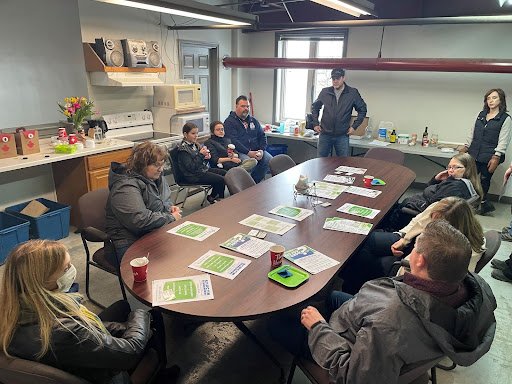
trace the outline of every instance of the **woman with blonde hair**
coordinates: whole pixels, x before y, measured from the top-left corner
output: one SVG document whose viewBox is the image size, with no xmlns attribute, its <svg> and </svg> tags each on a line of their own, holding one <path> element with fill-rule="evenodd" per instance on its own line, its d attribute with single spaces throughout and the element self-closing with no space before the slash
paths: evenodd
<svg viewBox="0 0 512 384">
<path fill-rule="evenodd" d="M 156 350 L 159 357 L 160 366 L 166 367 L 165 346 L 155 338 L 164 338 L 161 315 L 157 314 L 153 319 L 152 313 L 141 310 L 131 311 L 127 302 L 121 301 L 114 304 L 98 316 L 80 304 L 81 295 L 65 293 L 74 281 L 76 272 L 65 246 L 58 242 L 47 240 L 31 240 L 16 247 L 7 258 L 0 296 L 0 306 L 4 314 L 0 323 L 0 338 L 2 352 L 9 357 L 13 356 L 36 361 L 61 369 L 95 383 L 130 383 L 128 372 L 136 366 L 148 347 Z M 152 326 L 157 330 L 152 338 Z"/>
<path fill-rule="evenodd" d="M 380 277 L 387 276 L 393 263 L 411 251 L 414 245 L 415 240 L 423 231 L 427 224 L 434 220 L 442 219 L 447 221 L 467 237 L 471 245 L 472 253 L 468 270 L 474 272 L 477 264 L 485 250 L 485 240 L 482 227 L 477 219 L 471 206 L 464 199 L 457 197 L 448 197 L 430 205 L 421 213 L 414 217 L 408 225 L 396 232 L 386 232 L 378 231 L 372 232 L 362 247 L 349 261 L 341 276 L 344 280 L 343 291 L 354 295 L 365 282 Z"/>
</svg>

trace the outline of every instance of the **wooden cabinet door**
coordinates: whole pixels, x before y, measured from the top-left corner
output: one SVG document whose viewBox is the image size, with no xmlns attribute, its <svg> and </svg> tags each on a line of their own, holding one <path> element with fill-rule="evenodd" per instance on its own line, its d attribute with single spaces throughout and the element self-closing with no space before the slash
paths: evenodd
<svg viewBox="0 0 512 384">
<path fill-rule="evenodd" d="M 103 168 L 105 169 L 100 169 L 88 172 L 89 186 L 89 191 L 92 191 L 103 188 L 108 188 L 108 182 L 109 168 Z"/>
</svg>

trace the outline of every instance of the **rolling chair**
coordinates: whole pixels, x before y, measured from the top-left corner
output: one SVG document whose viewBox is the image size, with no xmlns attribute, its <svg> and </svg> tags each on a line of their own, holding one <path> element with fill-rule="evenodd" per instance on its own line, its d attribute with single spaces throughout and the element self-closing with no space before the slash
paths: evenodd
<svg viewBox="0 0 512 384">
<path fill-rule="evenodd" d="M 86 294 L 90 301 L 103 309 L 106 307 L 93 299 L 90 294 L 90 265 L 99 268 L 118 277 L 123 297 L 126 301 L 127 298 L 123 282 L 120 275 L 119 262 L 115 265 L 111 264 L 106 256 L 112 252 L 117 260 L 114 246 L 109 235 L 105 233 L 106 219 L 105 209 L 109 194 L 109 189 L 103 188 L 85 194 L 79 198 L 78 204 L 82 226 L 80 232 L 86 255 Z M 96 243 L 103 242 L 104 246 L 93 253 L 91 258 L 91 252 L 88 245 L 89 242 Z"/>
<path fill-rule="evenodd" d="M 228 171 L 224 177 L 224 180 L 229 191 L 231 196 L 256 184 L 250 174 L 244 169 L 240 167 L 234 167 Z"/>
<path fill-rule="evenodd" d="M 274 176 L 287 170 L 295 166 L 296 164 L 294 160 L 289 156 L 285 154 L 279 154 L 270 159 L 269 164 L 270 171 L 272 176 Z"/>
<path fill-rule="evenodd" d="M 184 200 L 181 202 L 175 202 L 175 206 L 181 204 L 183 207 L 188 197 L 194 194 L 196 192 L 190 192 L 191 188 L 194 191 L 198 189 L 204 193 L 204 197 L 200 206 L 204 206 L 209 192 L 212 188 L 212 186 L 208 185 L 189 183 L 185 181 L 183 176 L 179 168 L 178 163 L 178 146 L 169 151 L 169 159 L 173 176 L 175 182 L 178 186 L 178 190 L 176 198 L 177 199 L 180 192 L 185 191 L 186 193 Z"/>
<path fill-rule="evenodd" d="M 403 166 L 405 157 L 404 153 L 398 150 L 390 148 L 385 148 L 377 147 L 375 148 L 371 148 L 365 153 L 364 158 L 368 158 L 386 161 L 398 164 Z"/>
</svg>

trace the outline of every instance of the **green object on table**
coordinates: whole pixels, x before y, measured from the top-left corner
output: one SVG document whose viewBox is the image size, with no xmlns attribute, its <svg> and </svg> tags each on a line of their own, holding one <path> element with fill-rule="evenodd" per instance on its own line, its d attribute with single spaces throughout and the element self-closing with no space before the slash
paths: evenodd
<svg viewBox="0 0 512 384">
<path fill-rule="evenodd" d="M 376 178 L 372 180 L 371 185 L 384 185 L 386 184 L 382 179 L 378 179 Z"/>
<path fill-rule="evenodd" d="M 75 152 L 78 150 L 77 149 L 76 145 L 63 143 L 64 144 L 58 144 L 54 147 L 56 153 L 66 154 L 70 154 Z"/>
<path fill-rule="evenodd" d="M 309 274 L 306 272 L 298 269 L 290 265 L 283 265 L 273 270 L 268 273 L 268 277 L 273 280 L 289 288 L 294 288 L 300 285 L 305 282 L 309 279 Z M 283 277 L 278 273 L 286 270 L 292 274 L 288 277 Z"/>
</svg>

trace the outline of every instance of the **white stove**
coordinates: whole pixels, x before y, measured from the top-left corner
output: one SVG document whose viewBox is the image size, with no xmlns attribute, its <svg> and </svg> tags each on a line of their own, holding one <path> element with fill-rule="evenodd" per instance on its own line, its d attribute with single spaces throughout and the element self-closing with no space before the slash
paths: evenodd
<svg viewBox="0 0 512 384">
<path fill-rule="evenodd" d="M 151 111 L 136 111 L 131 112 L 112 114 L 103 116 L 108 129 L 104 135 L 108 138 L 116 138 L 129 141 L 138 142 L 149 140 L 156 143 L 160 143 L 164 144 L 168 147 L 174 146 L 176 142 L 181 140 L 181 135 L 170 133 L 154 131 L 153 122 L 153 116 Z"/>
</svg>

